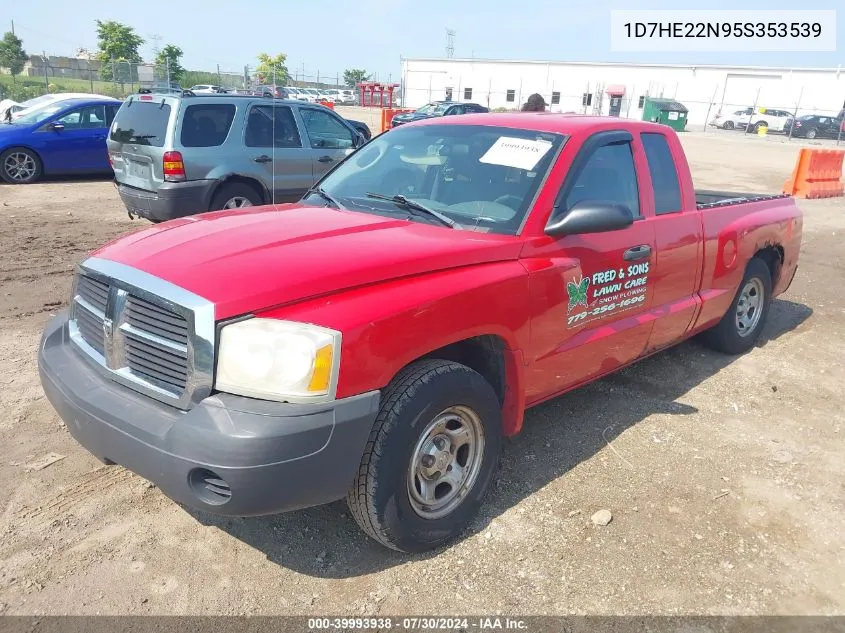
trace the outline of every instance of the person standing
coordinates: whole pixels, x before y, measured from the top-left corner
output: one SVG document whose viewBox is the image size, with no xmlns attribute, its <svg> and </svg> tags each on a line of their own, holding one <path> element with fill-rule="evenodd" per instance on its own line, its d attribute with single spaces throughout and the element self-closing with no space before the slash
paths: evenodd
<svg viewBox="0 0 845 633">
<path fill-rule="evenodd" d="M 528 97 L 527 101 L 521 106 L 521 111 L 526 112 L 544 112 L 547 105 L 543 97 L 538 93 L 534 93 Z"/>
</svg>

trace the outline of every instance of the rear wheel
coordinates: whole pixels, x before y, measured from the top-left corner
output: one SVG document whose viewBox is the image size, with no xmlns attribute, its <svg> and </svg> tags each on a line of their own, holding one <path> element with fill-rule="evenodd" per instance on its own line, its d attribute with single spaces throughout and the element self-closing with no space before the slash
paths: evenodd
<svg viewBox="0 0 845 633">
<path fill-rule="evenodd" d="M 811 139 L 812 139 L 816 138 L 817 134 L 817 130 L 814 128 L 810 128 L 806 133 L 806 138 Z"/>
<path fill-rule="evenodd" d="M 501 408 L 493 388 L 480 374 L 462 364 L 441 360 L 427 360 L 412 364 L 399 373 L 384 391 L 382 402 L 354 483 L 347 496 L 347 502 L 356 521 L 367 534 L 385 546 L 402 552 L 422 552 L 445 544 L 463 531 L 477 512 L 494 474 L 501 444 Z"/>
<path fill-rule="evenodd" d="M 23 148 L 11 148 L 0 154 L 0 176 L 6 182 L 12 184 L 28 184 L 36 181 L 42 176 L 42 164 L 37 154 L 29 149 Z"/>
<path fill-rule="evenodd" d="M 261 204 L 262 200 L 257 191 L 252 187 L 244 183 L 235 182 L 222 185 L 218 191 L 214 194 L 209 211 L 235 209 L 255 206 Z"/>
<path fill-rule="evenodd" d="M 734 127 L 734 123 L 729 120 L 724 123 L 723 128 L 723 129 L 728 130 L 732 130 Z"/>
<path fill-rule="evenodd" d="M 729 354 L 741 354 L 753 348 L 761 335 L 769 310 L 772 292 L 772 280 L 769 268 L 762 259 L 755 257 L 750 261 L 733 302 L 719 323 L 711 329 L 702 334 L 702 340 L 713 349 Z"/>
<path fill-rule="evenodd" d="M 755 132 L 759 132 L 762 128 L 768 128 L 768 123 L 765 121 L 760 121 L 755 124 L 754 129 Z"/>
</svg>

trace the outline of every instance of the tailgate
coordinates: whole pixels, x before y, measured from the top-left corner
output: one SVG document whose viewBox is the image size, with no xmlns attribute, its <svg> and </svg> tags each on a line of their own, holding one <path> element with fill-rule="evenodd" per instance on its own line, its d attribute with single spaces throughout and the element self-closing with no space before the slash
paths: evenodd
<svg viewBox="0 0 845 633">
<path fill-rule="evenodd" d="M 109 136 L 108 147 L 113 164 L 116 182 L 147 191 L 156 191 L 163 181 L 162 165 L 164 149 L 176 110 L 177 101 L 156 95 L 155 100 L 142 100 L 132 97 L 121 106 L 112 125 Z"/>
</svg>

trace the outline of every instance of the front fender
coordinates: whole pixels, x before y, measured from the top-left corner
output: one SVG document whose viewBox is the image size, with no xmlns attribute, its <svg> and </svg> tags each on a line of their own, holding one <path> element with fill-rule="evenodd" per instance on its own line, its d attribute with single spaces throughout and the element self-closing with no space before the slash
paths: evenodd
<svg viewBox="0 0 845 633">
<path fill-rule="evenodd" d="M 524 349 L 529 336 L 528 293 L 528 275 L 518 261 L 513 260 L 446 270 L 354 289 L 261 313 L 262 317 L 289 319 L 317 324 L 341 331 L 343 337 L 337 397 L 341 398 L 385 387 L 400 369 L 417 359 L 444 346 L 480 335 L 493 335 L 502 339 L 511 359 L 522 358 L 520 350 Z M 508 375 L 508 390 L 523 394 L 521 367 L 515 376 Z"/>
</svg>

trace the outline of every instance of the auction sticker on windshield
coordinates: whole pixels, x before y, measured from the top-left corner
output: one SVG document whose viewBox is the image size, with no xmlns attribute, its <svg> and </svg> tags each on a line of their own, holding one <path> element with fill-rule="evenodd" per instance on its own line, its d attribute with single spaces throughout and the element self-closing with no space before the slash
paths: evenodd
<svg viewBox="0 0 845 633">
<path fill-rule="evenodd" d="M 527 170 L 533 170 L 539 162 L 552 147 L 552 143 L 547 141 L 524 139 L 509 137 L 500 137 L 479 160 L 479 162 Z"/>
<path fill-rule="evenodd" d="M 567 327 L 579 327 L 590 322 L 600 320 L 634 308 L 642 307 L 646 299 L 649 267 L 648 261 L 600 271 L 588 276 L 574 277 L 566 282 L 568 299 L 567 316 Z"/>
</svg>

